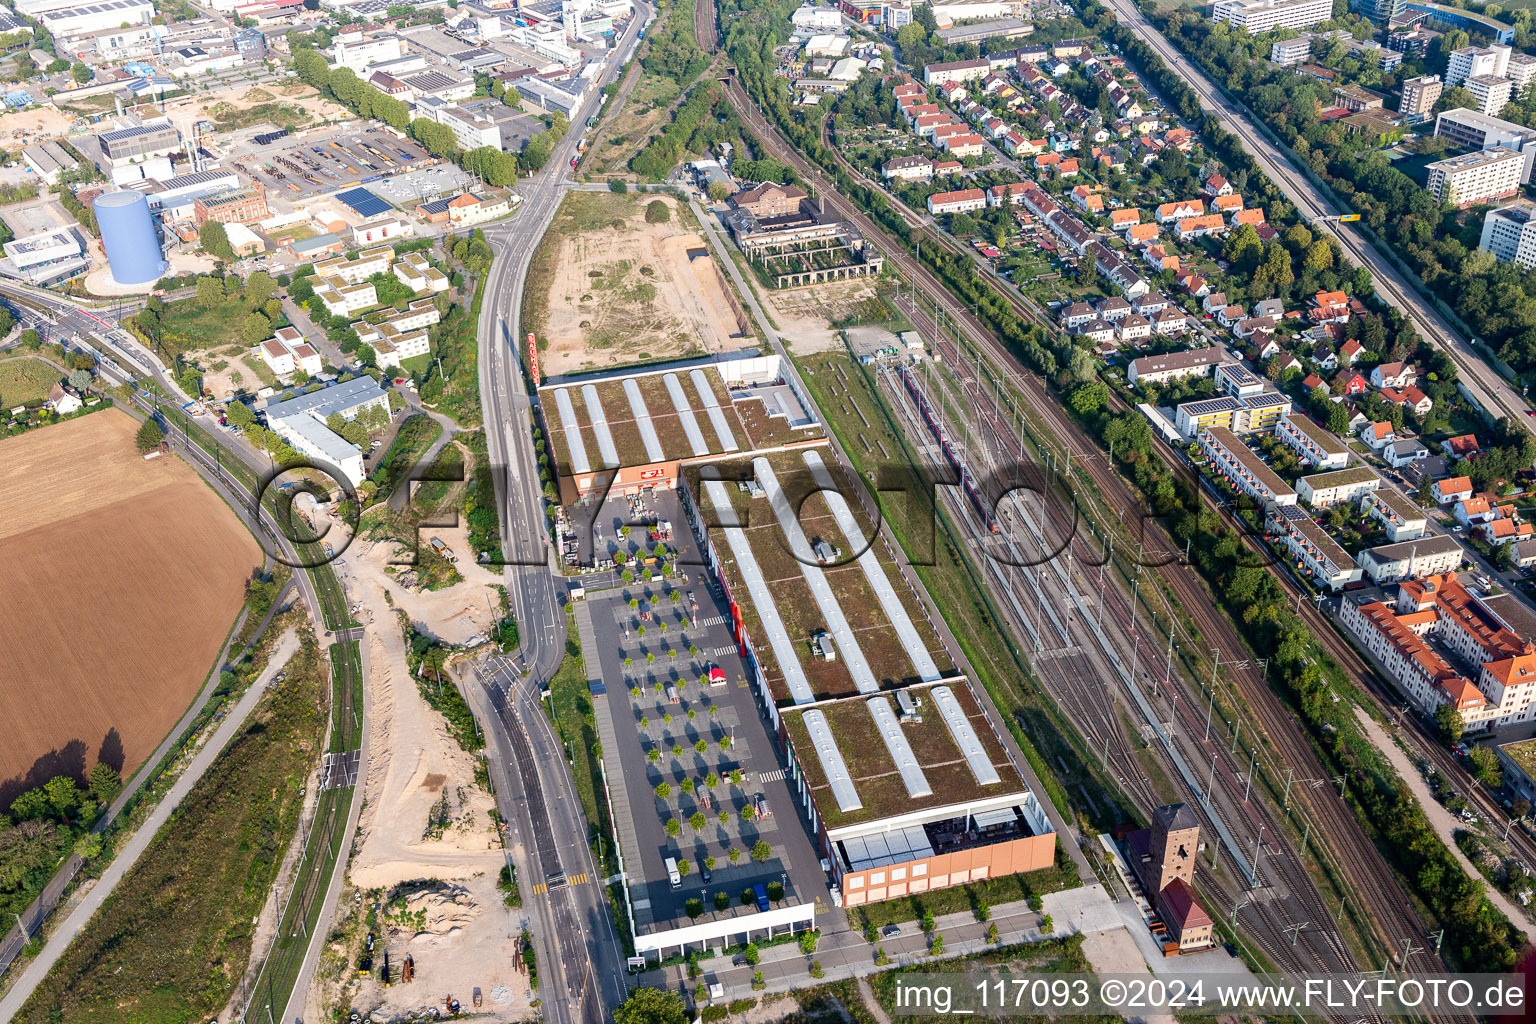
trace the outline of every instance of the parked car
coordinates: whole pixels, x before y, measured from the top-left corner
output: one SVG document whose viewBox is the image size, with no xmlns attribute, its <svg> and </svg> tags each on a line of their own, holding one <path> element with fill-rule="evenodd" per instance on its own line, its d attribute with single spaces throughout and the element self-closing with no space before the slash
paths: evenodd
<svg viewBox="0 0 1536 1024">
<path fill-rule="evenodd" d="M 890 938 L 901 934 L 901 927 L 897 924 L 889 924 L 882 929 L 881 933 L 883 937 Z"/>
<path fill-rule="evenodd" d="M 761 883 L 754 885 L 753 890 L 756 900 L 757 908 L 759 912 L 767 912 L 770 908 L 769 902 L 765 885 Z"/>
</svg>

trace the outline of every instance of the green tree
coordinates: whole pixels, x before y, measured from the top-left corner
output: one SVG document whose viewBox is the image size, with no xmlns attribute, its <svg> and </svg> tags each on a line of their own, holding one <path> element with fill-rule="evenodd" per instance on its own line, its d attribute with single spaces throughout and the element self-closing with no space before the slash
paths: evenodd
<svg viewBox="0 0 1536 1024">
<path fill-rule="evenodd" d="M 1093 380 L 1077 384 L 1070 393 L 1069 403 L 1078 414 L 1084 416 L 1097 412 L 1109 402 L 1110 394 L 1108 386 L 1101 381 Z"/>
<path fill-rule="evenodd" d="M 679 835 L 681 830 L 681 823 L 674 817 L 668 819 L 665 824 L 665 830 L 669 836 L 675 837 Z"/>
<path fill-rule="evenodd" d="M 671 794 L 671 785 L 664 781 L 657 784 L 654 790 L 656 798 L 663 801 L 668 800 Z"/>
<path fill-rule="evenodd" d="M 723 182 L 713 182 L 709 184 L 707 191 L 710 199 L 715 202 L 722 202 L 729 194 L 729 189 Z"/>
<path fill-rule="evenodd" d="M 1469 756 L 1474 775 L 1490 789 L 1496 790 L 1502 786 L 1502 770 L 1497 756 L 1493 750 L 1483 746 L 1476 746 L 1471 749 Z M 1512 545 L 1505 545 L 1506 548 Z"/>
<path fill-rule="evenodd" d="M 701 812 L 696 812 L 689 818 L 689 824 L 691 829 L 696 832 L 702 832 L 707 824 L 706 816 Z"/>
<path fill-rule="evenodd" d="M 760 863 L 765 862 L 771 857 L 771 848 L 768 842 L 760 839 L 753 846 L 751 852 L 751 856 L 753 860 Z"/>
<path fill-rule="evenodd" d="M 56 74 L 70 69 L 70 63 L 67 59 L 61 58 L 56 58 L 47 65 L 46 70 L 49 74 Z"/>
<path fill-rule="evenodd" d="M 156 421 L 152 418 L 146 420 L 140 427 L 135 436 L 135 445 L 140 454 L 146 454 L 164 442 L 164 433 Z"/>
<path fill-rule="evenodd" d="M 93 379 L 91 374 L 88 370 L 82 369 L 71 370 L 68 376 L 69 385 L 77 391 L 84 393 L 90 386 Z"/>
<path fill-rule="evenodd" d="M 1437 706 L 1434 715 L 1434 719 L 1440 739 L 1449 746 L 1460 741 L 1465 729 L 1465 724 L 1458 710 L 1451 703 L 1442 703 Z"/>
<path fill-rule="evenodd" d="M 614 1024 L 688 1024 L 691 1017 L 680 993 L 656 988 L 643 987 L 633 990 L 625 1002 L 613 1010 Z"/>
<path fill-rule="evenodd" d="M 92 768 L 88 776 L 88 792 L 98 803 L 109 804 L 121 791 L 122 783 L 119 771 L 107 763 L 98 761 Z"/>
<path fill-rule="evenodd" d="M 254 346 L 271 336 L 271 325 L 263 313 L 251 312 L 242 319 L 240 327 L 242 341 L 248 346 Z"/>
<path fill-rule="evenodd" d="M 199 239 L 201 247 L 207 252 L 217 258 L 225 260 L 233 260 L 236 255 L 229 241 L 225 227 L 222 223 L 212 220 L 207 220 L 199 229 Z"/>
<path fill-rule="evenodd" d="M 222 282 L 219 278 L 210 276 L 199 276 L 196 282 L 196 301 L 199 306 L 206 309 L 219 305 L 223 302 L 224 296 Z"/>
<path fill-rule="evenodd" d="M 79 84 L 84 84 L 92 78 L 93 74 L 92 70 L 82 62 L 76 62 L 71 69 L 71 75 L 74 81 Z"/>
<path fill-rule="evenodd" d="M 82 834 L 78 837 L 74 845 L 74 852 L 86 861 L 94 860 L 102 851 L 102 838 L 100 832 L 90 831 Z"/>
<path fill-rule="evenodd" d="M 80 804 L 80 793 L 73 779 L 67 776 L 62 775 L 51 778 L 43 787 L 52 812 L 56 817 L 69 818 Z"/>
</svg>

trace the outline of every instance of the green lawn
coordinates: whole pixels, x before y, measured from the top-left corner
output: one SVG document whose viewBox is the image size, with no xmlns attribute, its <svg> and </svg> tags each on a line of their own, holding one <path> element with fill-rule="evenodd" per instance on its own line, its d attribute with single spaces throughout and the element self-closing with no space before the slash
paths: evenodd
<svg viewBox="0 0 1536 1024">
<path fill-rule="evenodd" d="M 0 361 L 0 408 L 8 409 L 22 405 L 35 406 L 45 400 L 51 389 L 64 375 L 55 367 L 39 359 L 28 357 L 19 357 Z"/>
<path fill-rule="evenodd" d="M 265 695 L 247 725 L 187 795 L 172 823 L 163 828 L 15 1018 L 28 1024 L 56 1021 L 175 1024 L 209 1019 L 225 1005 L 250 956 L 254 917 L 260 912 L 297 825 L 304 784 L 317 759 L 323 737 L 327 674 L 312 634 L 286 667 L 286 679 Z"/>
<path fill-rule="evenodd" d="M 241 331 L 241 325 L 253 308 L 238 295 L 226 298 L 223 302 L 207 307 L 200 306 L 194 297 L 167 303 L 160 315 L 162 328 L 160 336 L 153 346 L 162 359 L 171 361 L 184 352 L 233 344 L 244 347 Z M 287 322 L 281 320 L 272 327 L 282 326 Z"/>
</svg>

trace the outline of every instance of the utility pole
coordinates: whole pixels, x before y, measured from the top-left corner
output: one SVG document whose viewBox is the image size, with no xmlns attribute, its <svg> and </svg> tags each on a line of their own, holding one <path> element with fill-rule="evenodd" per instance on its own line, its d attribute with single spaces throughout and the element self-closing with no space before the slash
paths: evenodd
<svg viewBox="0 0 1536 1024">
<path fill-rule="evenodd" d="M 1255 852 L 1253 861 L 1252 874 L 1253 881 L 1256 886 L 1260 883 L 1259 867 L 1260 859 L 1262 852 L 1262 839 L 1266 826 L 1261 824 L 1259 832 L 1255 842 Z"/>
<path fill-rule="evenodd" d="M 1244 803 L 1248 802 L 1251 789 L 1251 784 L 1253 779 L 1254 769 L 1256 762 L 1256 747 L 1251 749 L 1251 754 L 1250 767 L 1247 779 L 1245 783 Z"/>
<path fill-rule="evenodd" d="M 1299 922 L 1284 929 L 1292 933 L 1292 937 L 1291 946 L 1295 946 L 1299 937 L 1300 930 L 1309 926 L 1309 922 Z"/>
</svg>

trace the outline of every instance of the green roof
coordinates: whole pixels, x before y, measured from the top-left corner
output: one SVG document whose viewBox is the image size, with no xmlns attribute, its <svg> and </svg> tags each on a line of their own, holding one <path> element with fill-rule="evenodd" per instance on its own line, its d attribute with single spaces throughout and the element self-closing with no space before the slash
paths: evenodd
<svg viewBox="0 0 1536 1024">
<path fill-rule="evenodd" d="M 1504 744 L 1499 747 L 1500 751 L 1529 778 L 1536 779 L 1536 738 Z"/>
</svg>

